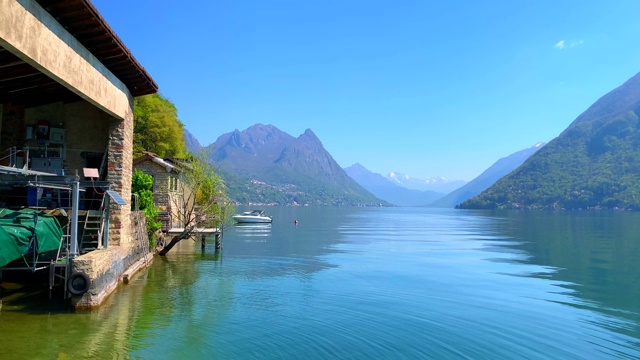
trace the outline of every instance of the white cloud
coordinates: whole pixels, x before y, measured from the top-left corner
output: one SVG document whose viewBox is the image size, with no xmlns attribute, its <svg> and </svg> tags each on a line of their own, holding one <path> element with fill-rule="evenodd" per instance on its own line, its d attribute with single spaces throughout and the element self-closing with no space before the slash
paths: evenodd
<svg viewBox="0 0 640 360">
<path fill-rule="evenodd" d="M 582 40 L 581 40 L 577 40 L 579 41 L 571 41 L 571 42 L 569 46 L 572 47 L 578 46 L 584 43 L 583 42 Z"/>
<path fill-rule="evenodd" d="M 559 50 L 562 50 L 566 48 L 571 48 L 582 45 L 585 42 L 582 40 L 573 40 L 569 41 L 561 40 L 556 43 L 554 47 Z"/>
</svg>

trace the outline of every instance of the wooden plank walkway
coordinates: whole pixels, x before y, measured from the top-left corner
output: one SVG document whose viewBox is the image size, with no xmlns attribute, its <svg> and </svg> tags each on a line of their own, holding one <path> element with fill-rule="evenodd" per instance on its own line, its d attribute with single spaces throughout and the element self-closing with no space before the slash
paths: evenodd
<svg viewBox="0 0 640 360">
<path fill-rule="evenodd" d="M 193 235 L 200 234 L 204 234 L 209 235 L 213 234 L 220 233 L 220 232 L 219 228 L 196 228 L 192 233 Z M 184 230 L 184 228 L 171 228 L 168 232 L 169 235 L 176 235 L 181 234 Z"/>
</svg>

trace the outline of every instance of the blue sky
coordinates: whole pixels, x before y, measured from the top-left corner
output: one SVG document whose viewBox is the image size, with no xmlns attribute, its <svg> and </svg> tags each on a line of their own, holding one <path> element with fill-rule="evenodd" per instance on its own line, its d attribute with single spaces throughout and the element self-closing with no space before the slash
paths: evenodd
<svg viewBox="0 0 640 360">
<path fill-rule="evenodd" d="M 504 0 L 371 1 L 357 0 L 266 0 L 166 1 L 92 0 L 94 5 L 159 85 L 161 94 L 177 105 L 180 119 L 204 146 L 212 143 L 222 134 L 258 123 L 271 124 L 296 137 L 310 127 L 341 166 L 346 167 L 358 162 L 374 172 L 385 174 L 393 170 L 418 177 L 442 176 L 453 179 L 471 180 L 500 158 L 539 142 L 552 140 L 596 100 L 640 71 L 640 1 Z"/>
</svg>

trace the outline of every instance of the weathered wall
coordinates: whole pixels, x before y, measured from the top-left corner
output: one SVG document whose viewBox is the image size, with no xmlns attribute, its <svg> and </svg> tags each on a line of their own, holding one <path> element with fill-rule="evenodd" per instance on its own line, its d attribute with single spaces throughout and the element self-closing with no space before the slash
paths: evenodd
<svg viewBox="0 0 640 360">
<path fill-rule="evenodd" d="M 107 135 L 110 121 L 114 118 L 85 101 L 64 104 L 64 118 L 66 123 L 67 149 L 67 154 L 68 164 L 71 169 L 79 169 L 79 174 L 83 174 L 81 170 L 85 165 L 84 152 L 104 153 L 107 149 L 108 138 Z"/>
<path fill-rule="evenodd" d="M 131 187 L 133 167 L 133 103 L 125 116 L 124 120 L 120 121 L 113 119 L 109 125 L 108 157 L 107 170 L 107 179 L 112 185 L 112 189 L 116 191 L 129 203 L 131 198 Z M 120 206 L 113 204 L 111 214 L 110 241 L 115 245 L 129 246 L 131 239 L 129 231 L 130 227 L 130 204 Z"/>
<path fill-rule="evenodd" d="M 71 103 L 66 103 L 59 102 L 25 109 L 25 125 L 35 125 L 42 120 L 48 121 L 51 127 L 64 128 L 66 132 L 66 165 L 70 175 L 76 174 L 83 175 L 82 170 L 85 166 L 85 157 L 86 152 L 103 153 L 107 150 L 109 122 L 114 119 L 107 114 L 86 101 L 78 101 Z M 24 145 L 32 149 L 38 149 L 36 139 L 24 141 Z"/>
<path fill-rule="evenodd" d="M 0 0 L 0 45 L 61 84 L 112 116 L 121 119 L 125 118 L 130 108 L 131 96 L 125 85 L 117 78 L 48 13 L 36 2 L 32 0 Z"/>
</svg>

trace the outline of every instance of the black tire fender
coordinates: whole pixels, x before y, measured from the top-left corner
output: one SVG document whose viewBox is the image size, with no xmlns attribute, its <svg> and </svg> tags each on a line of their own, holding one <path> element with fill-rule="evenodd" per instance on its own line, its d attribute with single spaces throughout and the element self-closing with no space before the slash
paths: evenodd
<svg viewBox="0 0 640 360">
<path fill-rule="evenodd" d="M 74 295 L 82 295 L 88 291 L 91 285 L 91 281 L 88 275 L 83 272 L 75 272 L 68 278 L 67 283 L 67 288 L 70 293 Z"/>
</svg>

